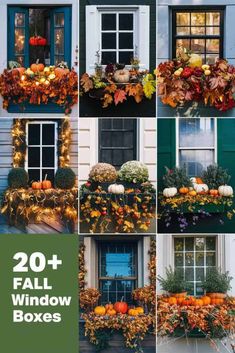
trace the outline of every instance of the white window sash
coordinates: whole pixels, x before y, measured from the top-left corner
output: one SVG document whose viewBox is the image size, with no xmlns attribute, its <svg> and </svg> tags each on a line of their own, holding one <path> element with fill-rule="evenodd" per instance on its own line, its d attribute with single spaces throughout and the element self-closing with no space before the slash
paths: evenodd
<svg viewBox="0 0 235 353">
<path fill-rule="evenodd" d="M 30 121 L 26 123 L 26 148 L 25 165 L 25 169 L 27 172 L 29 168 L 30 169 L 40 170 L 40 180 L 42 180 L 42 175 L 43 169 L 47 169 L 56 171 L 58 168 L 57 148 L 58 134 L 58 123 L 53 121 Z M 32 124 L 36 124 L 40 125 L 40 145 L 30 145 L 30 147 L 39 147 L 40 149 L 40 166 L 36 167 L 29 167 L 28 162 L 28 156 L 29 136 L 29 125 L 34 125 Z M 43 125 L 47 125 L 52 123 L 55 127 L 54 136 L 54 145 L 42 145 L 42 127 Z M 54 149 L 54 167 L 43 167 L 42 164 L 42 148 L 45 147 L 53 147 Z"/>
<path fill-rule="evenodd" d="M 149 55 L 150 21 L 149 6 L 127 6 L 123 5 L 119 6 L 114 5 L 106 6 L 100 6 L 90 5 L 86 7 L 86 72 L 90 74 L 94 74 L 95 64 L 97 61 L 96 52 L 101 49 L 101 13 L 135 13 L 134 28 L 134 53 L 135 51 L 135 46 L 136 46 L 141 69 L 149 69 Z"/>
</svg>

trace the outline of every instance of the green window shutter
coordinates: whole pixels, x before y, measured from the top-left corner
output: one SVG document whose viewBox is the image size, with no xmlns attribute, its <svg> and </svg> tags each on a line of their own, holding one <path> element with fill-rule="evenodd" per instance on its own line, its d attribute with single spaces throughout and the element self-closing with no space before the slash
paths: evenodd
<svg viewBox="0 0 235 353">
<path fill-rule="evenodd" d="M 223 118 L 217 120 L 217 125 L 218 137 L 217 135 L 218 141 L 217 140 L 218 146 L 218 165 L 228 170 L 228 172 L 231 176 L 230 184 L 234 187 L 235 187 L 235 162 L 234 164 L 235 158 L 235 140 L 234 136 L 235 126 L 235 120 L 233 119 L 227 119 Z"/>
<path fill-rule="evenodd" d="M 157 129 L 158 135 L 158 162 L 157 160 L 158 168 L 158 185 L 159 191 L 163 187 L 162 178 L 165 173 L 165 165 L 169 168 L 175 167 L 176 163 L 176 128 L 175 119 L 158 119 Z"/>
</svg>

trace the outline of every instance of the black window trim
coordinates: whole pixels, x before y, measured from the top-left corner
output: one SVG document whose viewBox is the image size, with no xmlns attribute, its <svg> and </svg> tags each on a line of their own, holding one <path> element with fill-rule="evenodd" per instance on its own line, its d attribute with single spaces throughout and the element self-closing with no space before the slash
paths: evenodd
<svg viewBox="0 0 235 353">
<path fill-rule="evenodd" d="M 224 55 L 224 24 L 225 10 L 225 6 L 202 6 L 196 5 L 198 6 L 177 6 L 171 7 L 171 23 L 172 27 L 171 32 L 172 36 L 171 37 L 172 42 L 171 49 L 172 50 L 171 55 L 172 59 L 175 58 L 176 54 L 176 39 L 184 39 L 188 38 L 197 39 L 220 39 L 220 49 L 219 54 L 222 59 Z M 184 12 L 220 12 L 220 35 L 190 35 L 186 36 L 180 35 L 176 35 L 176 13 L 181 11 Z"/>
</svg>

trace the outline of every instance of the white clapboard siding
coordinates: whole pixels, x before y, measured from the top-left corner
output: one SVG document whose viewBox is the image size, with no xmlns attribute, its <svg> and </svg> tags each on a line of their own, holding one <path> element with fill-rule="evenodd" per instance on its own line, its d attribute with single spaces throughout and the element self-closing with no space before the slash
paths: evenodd
<svg viewBox="0 0 235 353">
<path fill-rule="evenodd" d="M 70 122 L 70 126 L 72 131 L 72 137 L 70 151 L 70 167 L 72 168 L 76 175 L 78 175 L 78 120 L 75 116 L 75 118 L 71 118 Z"/>
<path fill-rule="evenodd" d="M 6 189 L 8 184 L 7 179 L 8 173 L 9 171 L 12 167 L 12 141 L 11 130 L 13 119 L 2 119 L 4 118 L 0 119 L 0 196 L 5 189 Z"/>
<path fill-rule="evenodd" d="M 79 182 L 82 184 L 87 180 L 91 167 L 98 162 L 98 141 L 99 137 L 98 120 L 96 117 L 91 119 L 80 119 L 79 122 Z M 138 119 L 137 140 L 137 151 L 138 159 L 147 165 L 149 171 L 150 179 L 153 183 L 156 183 L 156 165 L 157 153 L 156 151 L 157 147 L 156 124 L 156 119 L 148 118 Z"/>
</svg>

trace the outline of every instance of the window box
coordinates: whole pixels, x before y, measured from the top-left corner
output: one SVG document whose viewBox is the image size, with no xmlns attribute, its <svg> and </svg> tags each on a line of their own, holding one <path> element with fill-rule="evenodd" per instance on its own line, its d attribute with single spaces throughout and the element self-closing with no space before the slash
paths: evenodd
<svg viewBox="0 0 235 353">
<path fill-rule="evenodd" d="M 155 223 L 155 212 L 156 198 L 155 194 L 132 193 L 119 195 L 120 194 L 98 193 L 86 193 L 82 192 L 80 198 L 80 215 L 81 233 L 114 233 L 118 232 L 125 233 L 133 233 L 148 232 L 151 226 L 156 227 L 151 223 Z"/>
<path fill-rule="evenodd" d="M 7 189 L 3 197 L 1 212 L 7 219 L 9 225 L 26 228 L 30 221 L 38 222 L 42 221 L 43 217 L 48 217 L 52 218 L 57 215 L 59 215 L 61 220 L 68 229 L 70 233 L 74 232 L 75 227 L 77 220 L 78 194 L 78 189 L 74 188 L 69 190 L 55 189 L 40 190 L 28 189 L 24 189 Z"/>
<path fill-rule="evenodd" d="M 22 112 L 29 113 L 27 112 L 45 113 L 52 108 L 54 112 L 63 112 L 67 114 L 70 113 L 72 106 L 77 103 L 78 98 L 77 75 L 75 71 L 73 70 L 61 76 L 56 76 L 54 67 L 46 67 L 43 71 L 32 73 L 32 71 L 27 70 L 23 73 L 19 73 L 18 69 L 9 70 L 5 70 L 0 77 L 0 93 L 3 98 L 3 107 L 11 112 Z"/>
</svg>

